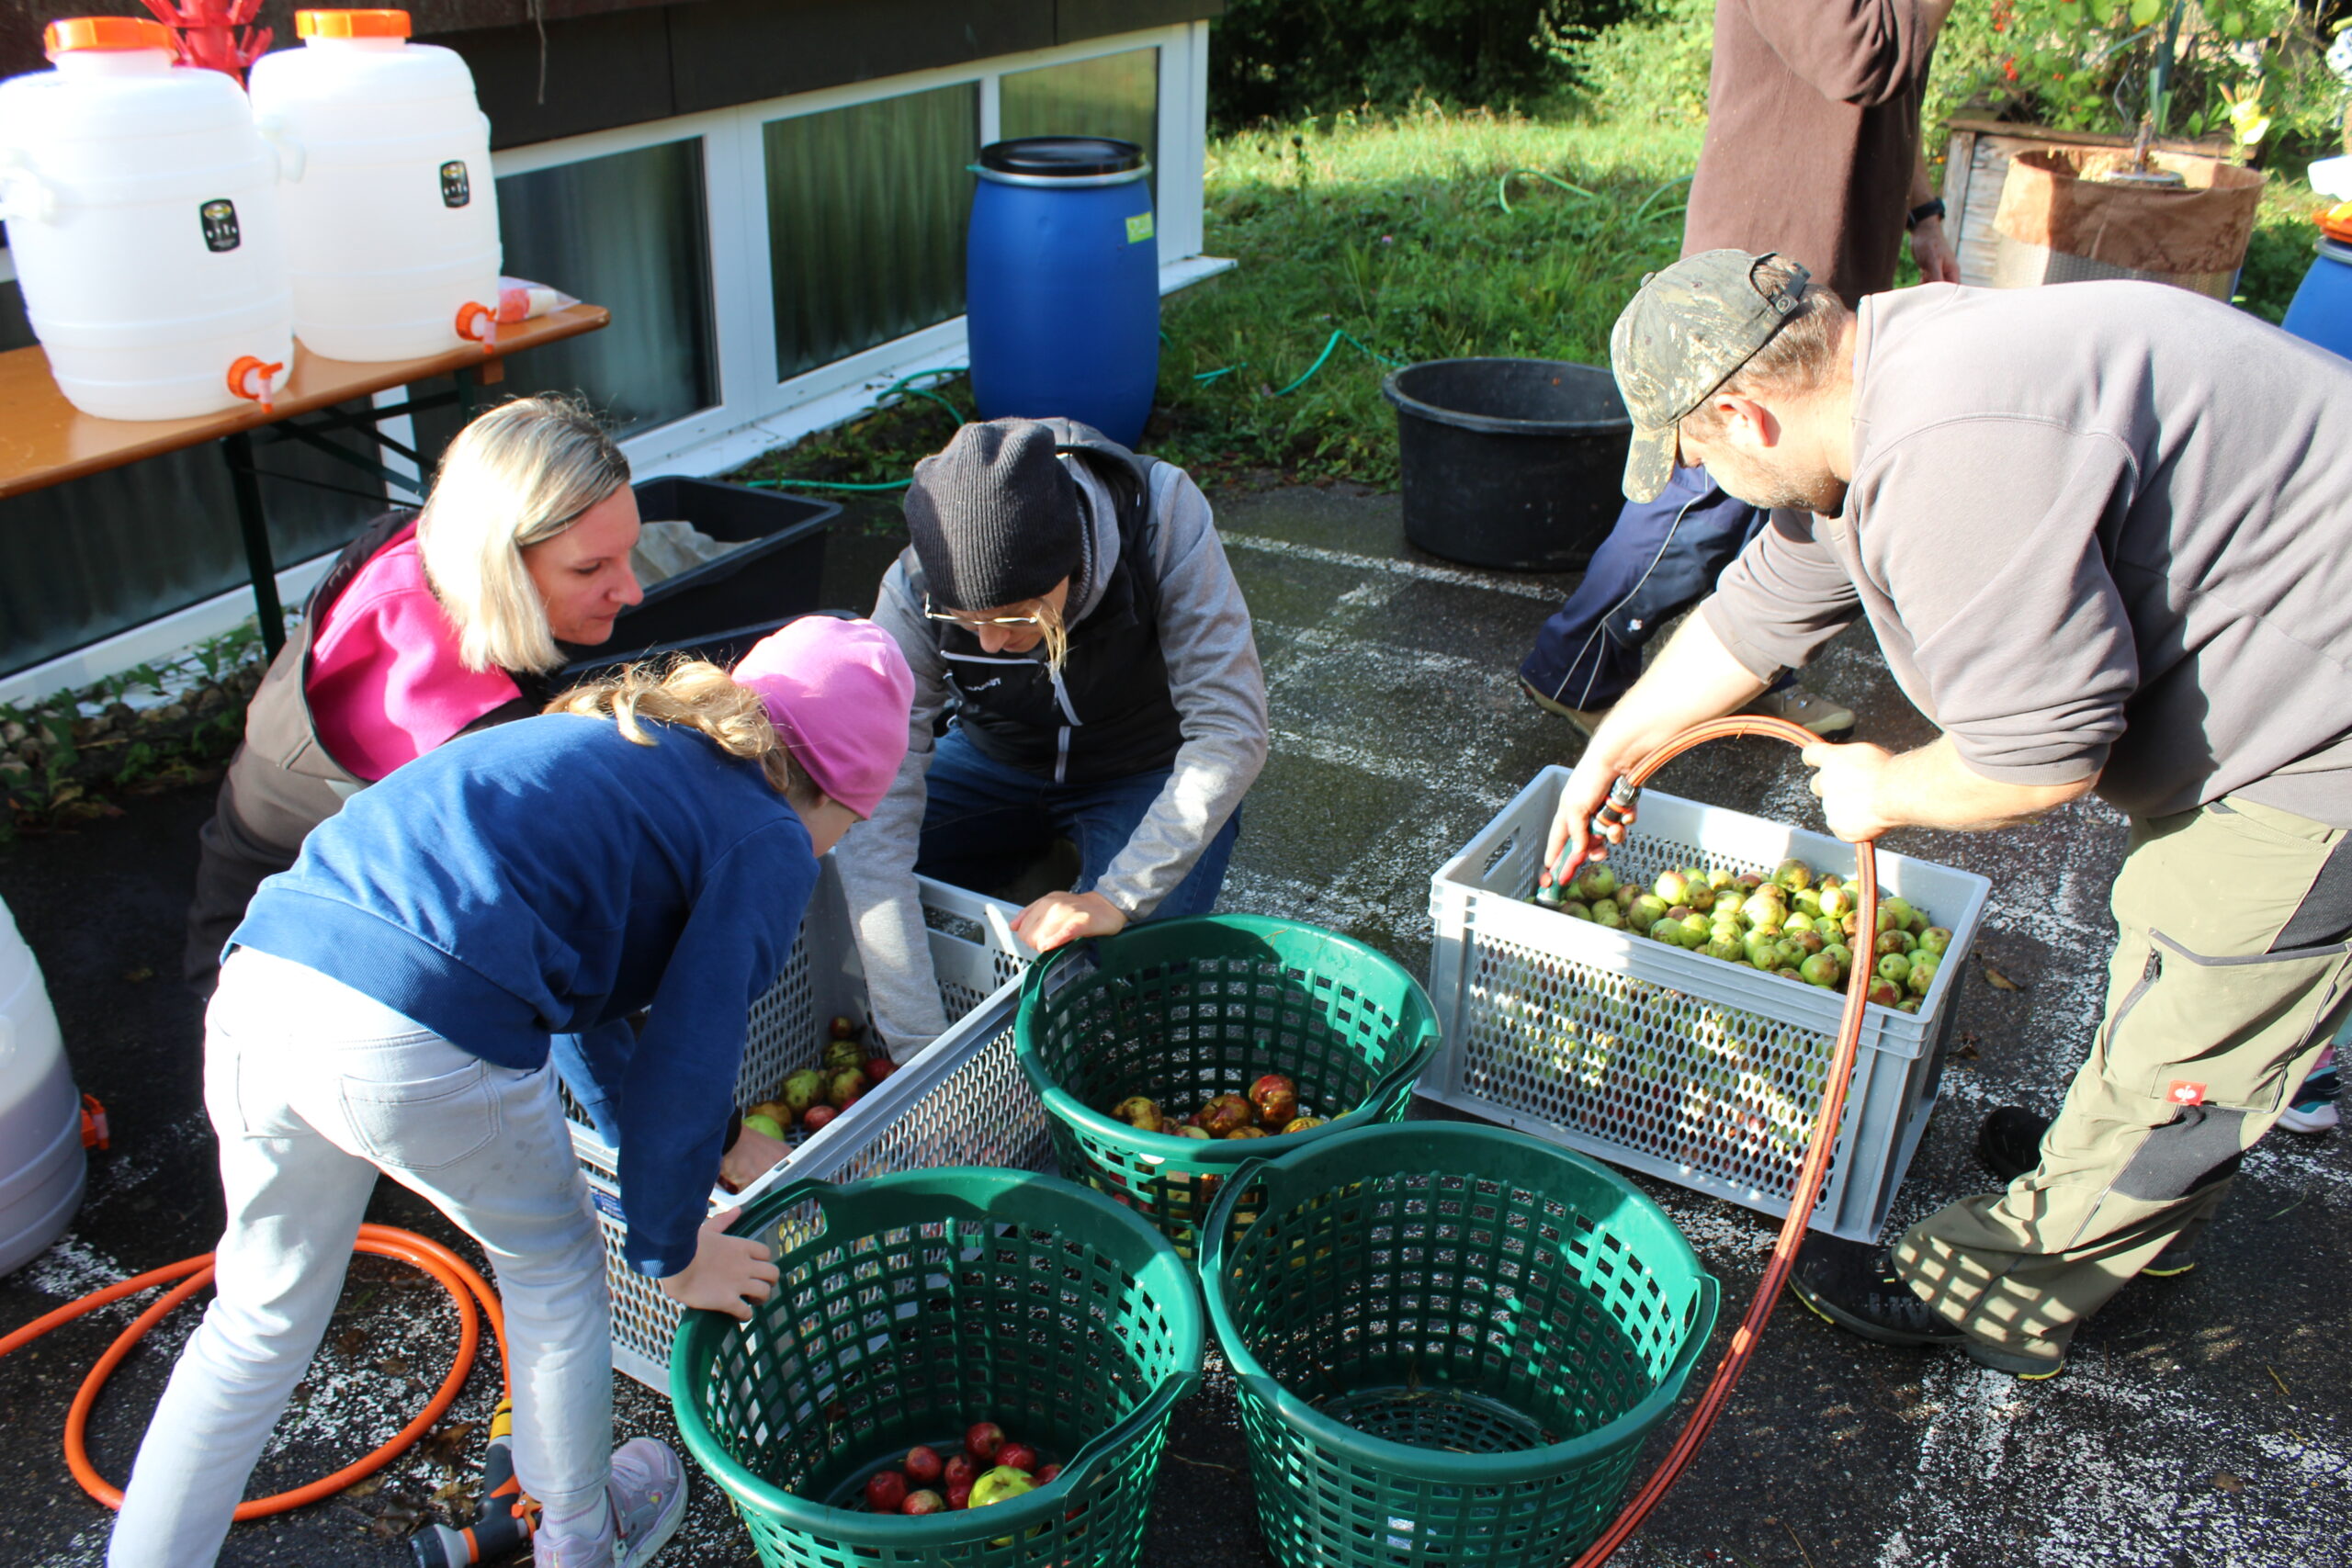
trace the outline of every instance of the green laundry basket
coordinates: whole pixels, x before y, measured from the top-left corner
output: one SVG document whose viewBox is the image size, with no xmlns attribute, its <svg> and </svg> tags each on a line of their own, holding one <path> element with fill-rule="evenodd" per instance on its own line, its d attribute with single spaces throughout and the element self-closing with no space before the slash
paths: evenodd
<svg viewBox="0 0 2352 1568">
<path fill-rule="evenodd" d="M 1434 1007 L 1419 984 L 1393 960 L 1357 940 L 1308 924 L 1245 915 L 1215 915 L 1147 922 L 1113 937 L 1066 947 L 1030 967 L 1016 1022 L 1017 1060 L 1048 1112 L 1058 1169 L 1145 1214 L 1190 1257 L 1194 1231 L 1216 1198 L 1220 1182 L 1238 1167 L 1356 1128 L 1401 1119 L 1440 1040 Z M 1277 1138 L 1199 1140 L 1140 1132 L 1106 1112 L 1128 1095 L 1147 1095 L 1179 1118 L 1216 1094 L 1240 1091 L 1270 1071 L 1295 1080 L 1301 1111 L 1328 1118 L 1326 1126 Z"/>
<path fill-rule="evenodd" d="M 755 1201 L 731 1230 L 775 1246 L 781 1280 L 747 1324 L 710 1311 L 688 1314 L 673 1347 L 669 1384 L 681 1432 L 694 1459 L 729 1495 L 768 1568 L 1114 1568 L 1137 1559 L 1170 1412 L 1198 1379 L 1203 1334 L 1196 1280 L 1162 1235 L 1106 1199 L 1054 1178 L 1016 1171 L 949 1168 L 901 1173 L 842 1186 L 790 1183 Z M 908 1517 L 863 1510 L 864 1482 L 921 1443 L 956 1453 L 967 1426 L 990 1419 L 1065 1468 L 1051 1483 L 990 1507 Z"/>
<path fill-rule="evenodd" d="M 1714 1324 L 1719 1291 L 1666 1214 L 1623 1179 L 1585 1157 L 1516 1133 L 1466 1124 L 1419 1122 L 1351 1132 L 1236 1174 L 1206 1222 L 1202 1270 L 1214 1328 L 1237 1380 L 1262 1535 L 1286 1568 L 1555 1568 L 1593 1540 L 1616 1512 L 1643 1440 L 1671 1408 Z M 1232 1210 L 1245 1189 L 1261 1210 L 1255 1223 L 1235 1225 Z"/>
</svg>

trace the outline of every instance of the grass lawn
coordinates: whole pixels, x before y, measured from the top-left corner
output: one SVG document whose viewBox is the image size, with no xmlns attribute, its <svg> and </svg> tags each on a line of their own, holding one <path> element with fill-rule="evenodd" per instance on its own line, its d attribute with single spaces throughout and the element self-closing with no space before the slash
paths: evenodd
<svg viewBox="0 0 2352 1568">
<path fill-rule="evenodd" d="M 1699 128 L 1446 111 L 1432 105 L 1396 117 L 1345 115 L 1218 137 L 1208 150 L 1205 252 L 1238 260 L 1238 268 L 1167 299 L 1157 407 L 1144 444 L 1211 484 L 1272 472 L 1297 480 L 1346 479 L 1387 488 L 1396 481 L 1395 415 L 1378 391 L 1386 363 L 1477 355 L 1559 358 L 1605 366 L 1609 326 L 1643 274 L 1669 263 L 1679 251 L 1686 179 L 1699 154 Z M 932 398 L 900 398 L 873 414 L 758 459 L 733 477 L 890 483 L 952 432 L 951 412 Z M 2273 173 L 2247 262 L 2242 303 L 2274 322 L 2280 317 L 2312 254 L 2309 186 Z M 933 380 L 927 389 L 962 414 L 973 408 L 967 378 Z M 1917 281 L 1906 256 L 1898 284 Z"/>
</svg>

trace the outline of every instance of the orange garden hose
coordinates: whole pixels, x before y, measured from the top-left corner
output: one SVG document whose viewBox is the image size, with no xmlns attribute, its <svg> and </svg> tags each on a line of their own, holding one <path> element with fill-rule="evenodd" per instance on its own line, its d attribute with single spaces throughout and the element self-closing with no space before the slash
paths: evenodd
<svg viewBox="0 0 2352 1568">
<path fill-rule="evenodd" d="M 480 1316 L 486 1313 L 504 1362 L 503 1315 L 495 1292 L 474 1269 L 445 1246 L 411 1232 L 380 1224 L 362 1224 L 354 1250 L 411 1263 L 434 1278 L 447 1291 L 458 1312 L 461 1337 L 450 1371 L 425 1407 L 394 1438 L 365 1457 L 328 1476 L 286 1493 L 240 1503 L 232 1518 L 242 1521 L 284 1513 L 332 1496 L 378 1471 L 421 1438 L 453 1404 L 471 1369 L 480 1342 Z M 178 1281 L 119 1334 L 85 1376 L 69 1409 L 63 1438 L 64 1456 L 74 1478 L 91 1496 L 109 1508 L 119 1509 L 123 1494 L 96 1472 L 86 1452 L 85 1433 L 88 1416 L 107 1378 L 150 1328 L 213 1280 L 213 1254 L 207 1253 L 136 1275 L 59 1308 L 0 1339 L 2 1357 L 86 1313 L 156 1285 Z"/>
<path fill-rule="evenodd" d="M 1752 1357 L 1794 1262 L 1826 1174 L 1842 1115 L 1863 1021 L 1867 988 L 1849 986 L 1815 1124 L 1777 1241 L 1756 1293 L 1724 1357 L 1665 1459 L 1621 1513 L 1571 1567 L 1598 1568 L 1636 1530 L 1692 1461 Z M 1742 716 L 1713 720 L 1686 729 L 1628 770 L 1611 797 L 1613 804 L 1626 799 L 1667 762 L 1704 741 L 1743 735 L 1779 739 L 1803 749 L 1819 739 L 1787 720 Z M 1858 933 L 1874 931 L 1878 901 L 1873 840 L 1857 842 Z M 1603 807 L 1602 819 L 1614 821 L 1610 807 Z"/>
</svg>

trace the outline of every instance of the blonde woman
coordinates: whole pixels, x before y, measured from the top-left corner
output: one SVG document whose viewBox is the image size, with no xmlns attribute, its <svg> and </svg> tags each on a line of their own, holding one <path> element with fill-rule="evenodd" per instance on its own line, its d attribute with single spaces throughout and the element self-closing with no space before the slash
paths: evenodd
<svg viewBox="0 0 2352 1568">
<path fill-rule="evenodd" d="M 594 646 L 609 639 L 618 613 L 643 598 L 629 564 L 640 526 L 627 461 L 587 410 L 561 398 L 541 397 L 509 402 L 473 420 L 448 446 L 422 513 L 389 513 L 347 547 L 309 600 L 301 636 L 279 652 L 248 710 L 244 742 L 231 762 L 212 819 L 205 825 L 186 967 L 191 984 L 209 991 L 225 942 L 262 879 L 291 865 L 306 835 L 354 793 L 464 731 L 534 714 L 547 700 L 546 680 L 565 660 L 557 644 Z"/>
<path fill-rule="evenodd" d="M 228 1223 L 218 1250 L 217 1296 L 180 1358 L 134 1465 L 108 1553 L 117 1568 L 189 1568 L 215 1561 L 250 1470 L 330 1319 L 369 1194 L 380 1172 L 425 1198 L 480 1242 L 495 1267 L 505 1315 L 518 1481 L 541 1511 L 535 1546 L 538 1568 L 636 1568 L 661 1548 L 683 1513 L 685 1476 L 670 1449 L 642 1437 L 612 1451 L 609 1300 L 600 1234 L 569 1141 L 549 1059 L 556 1029 L 620 1033 L 649 1005 L 649 1022 L 594 1087 L 616 1114 L 628 1261 L 684 1305 L 747 1318 L 778 1277 L 763 1246 L 722 1234 L 732 1213 L 706 1220 L 752 1005 L 785 966 L 825 852 L 883 797 L 905 748 L 911 679 L 893 640 L 870 623 L 807 616 L 762 641 L 731 673 L 694 662 L 658 679 L 636 672 L 559 700 L 551 713 L 460 739 L 395 772 L 315 831 L 296 867 L 262 886 L 233 938 L 207 1020 L 206 1100 L 219 1139 Z"/>
<path fill-rule="evenodd" d="M 1250 613 L 1222 550 L 1206 499 L 1181 468 L 1132 453 L 1074 421 L 1006 420 L 963 426 L 945 449 L 918 465 L 905 507 L 912 544 L 884 578 L 874 618 L 899 639 L 917 682 L 909 756 L 874 822 L 838 859 L 864 954 L 876 1021 L 892 1053 L 903 1061 L 945 1027 L 915 890 L 916 874 L 993 892 L 1063 836 L 1077 844 L 1080 870 L 1072 886 L 1027 905 L 1013 928 L 1038 950 L 1117 931 L 1134 920 L 1207 912 L 1216 899 L 1239 828 L 1238 807 L 1268 753 L 1267 700 Z"/>
</svg>

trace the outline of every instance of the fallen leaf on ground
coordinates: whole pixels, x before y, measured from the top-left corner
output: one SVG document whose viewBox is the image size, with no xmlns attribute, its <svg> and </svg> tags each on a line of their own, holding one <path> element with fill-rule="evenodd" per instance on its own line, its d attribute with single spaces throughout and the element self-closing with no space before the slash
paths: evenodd
<svg viewBox="0 0 2352 1568">
<path fill-rule="evenodd" d="M 1984 965 L 1983 973 L 1986 981 L 1996 989 L 2014 992 L 2022 990 L 2024 987 L 2010 979 L 1988 963 Z"/>
<path fill-rule="evenodd" d="M 2213 1478 L 2213 1484 L 2218 1489 L 2233 1494 L 2243 1491 L 2245 1484 L 2242 1478 L 2233 1472 L 2224 1471 L 2217 1472 Z"/>
<path fill-rule="evenodd" d="M 367 1477 L 345 1489 L 341 1495 L 350 1498 L 363 1498 L 376 1494 L 383 1484 L 383 1478 L 379 1473 Z"/>
</svg>

